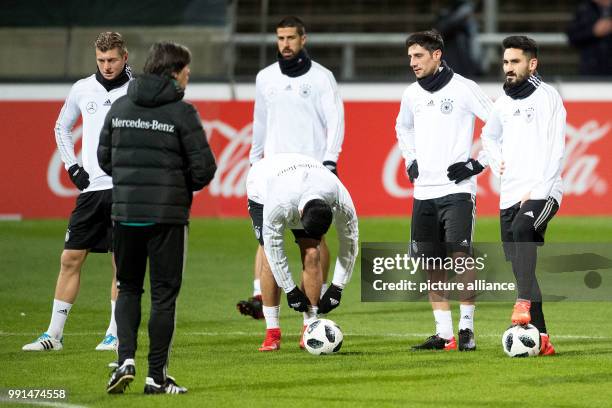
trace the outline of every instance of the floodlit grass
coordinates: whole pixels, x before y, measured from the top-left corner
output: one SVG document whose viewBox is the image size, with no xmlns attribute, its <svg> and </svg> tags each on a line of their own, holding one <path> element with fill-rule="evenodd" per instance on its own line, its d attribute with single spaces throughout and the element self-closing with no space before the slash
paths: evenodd
<svg viewBox="0 0 612 408">
<path fill-rule="evenodd" d="M 104 392 L 109 370 L 105 365 L 116 358 L 114 353 L 93 351 L 109 321 L 110 255 L 91 254 L 82 273 L 81 290 L 65 329 L 63 352 L 25 353 L 20 348 L 47 329 L 66 221 L 62 220 L 10 222 L 0 223 L 0 251 L 2 284 L 0 288 L 0 362 L 0 386 L 5 398 L 7 388 L 66 388 L 69 398 L 61 403 L 85 406 L 144 406 L 218 407 L 333 406 L 379 407 L 392 406 L 451 406 L 478 407 L 553 406 L 560 407 L 609 406 L 612 395 L 612 325 L 608 314 L 609 302 L 562 302 L 545 304 L 548 329 L 559 355 L 526 359 L 508 359 L 501 350 L 500 338 L 509 321 L 510 303 L 480 303 L 475 316 L 478 351 L 471 353 L 447 352 L 410 352 L 408 347 L 433 333 L 432 313 L 427 303 L 360 303 L 359 261 L 350 286 L 343 293 L 342 306 L 328 316 L 341 326 L 346 337 L 339 355 L 315 357 L 297 348 L 302 317 L 288 308 L 283 297 L 281 323 L 284 335 L 280 352 L 261 353 L 256 350 L 263 339 L 264 323 L 237 314 L 234 303 L 251 295 L 253 258 L 256 246 L 248 219 L 197 219 L 191 223 L 188 262 L 178 306 L 178 320 L 169 372 L 190 391 L 184 396 L 145 397 L 142 393 L 146 372 L 148 288 L 143 299 L 143 316 L 137 360 L 137 379 L 124 396 L 109 396 Z M 552 221 L 546 238 L 551 242 L 588 241 L 612 242 L 612 218 L 557 218 Z M 360 219 L 361 241 L 407 241 L 409 221 L 398 218 Z M 498 219 L 482 218 L 477 221 L 476 241 L 484 242 L 499 241 Z M 289 247 L 292 270 L 298 270 L 297 248 Z M 333 253 L 336 241 L 333 232 L 328 238 Z M 454 307 L 455 327 L 459 311 Z"/>
</svg>

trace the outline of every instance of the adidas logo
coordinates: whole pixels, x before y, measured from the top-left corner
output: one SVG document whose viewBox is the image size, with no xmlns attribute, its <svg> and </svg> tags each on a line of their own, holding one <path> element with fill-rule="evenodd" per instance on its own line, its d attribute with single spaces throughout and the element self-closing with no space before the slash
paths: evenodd
<svg viewBox="0 0 612 408">
<path fill-rule="evenodd" d="M 335 306 L 339 304 L 340 302 L 336 299 L 331 298 L 330 301 L 331 305 Z"/>
<path fill-rule="evenodd" d="M 105 106 L 111 106 L 112 103 L 111 103 L 110 99 L 108 99 L 102 104 Z"/>
<path fill-rule="evenodd" d="M 292 89 L 291 84 L 289 84 L 285 87 L 285 91 L 290 91 Z"/>
<path fill-rule="evenodd" d="M 434 106 L 434 101 L 432 100 L 430 100 L 427 104 L 426 106 Z"/>
<path fill-rule="evenodd" d="M 527 212 L 526 212 L 523 214 L 532 218 L 534 218 L 534 216 L 533 211 L 529 211 Z"/>
<path fill-rule="evenodd" d="M 63 314 L 67 316 L 68 314 L 68 309 L 61 309 L 63 310 L 58 310 L 57 313 L 59 313 Z"/>
<path fill-rule="evenodd" d="M 472 318 L 468 315 L 465 315 L 461 318 L 469 320 Z"/>
<path fill-rule="evenodd" d="M 514 112 L 514 116 L 520 116 L 520 109 L 518 109 Z"/>
<path fill-rule="evenodd" d="M 461 243 L 462 246 L 468 246 L 469 244 L 467 240 L 468 239 L 464 239 Z"/>
<path fill-rule="evenodd" d="M 473 167 L 472 162 L 468 162 L 466 165 L 466 166 L 469 170 L 473 170 Z"/>
</svg>

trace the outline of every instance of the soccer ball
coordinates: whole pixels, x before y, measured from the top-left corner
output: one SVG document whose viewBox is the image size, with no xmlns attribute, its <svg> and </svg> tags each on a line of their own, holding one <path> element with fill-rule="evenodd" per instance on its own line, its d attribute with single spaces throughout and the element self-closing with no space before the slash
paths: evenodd
<svg viewBox="0 0 612 408">
<path fill-rule="evenodd" d="M 511 357 L 526 357 L 535 356 L 539 354 L 541 342 L 540 334 L 538 330 L 535 326 L 530 324 L 526 325 L 513 325 L 505 331 L 502 337 L 502 346 L 505 353 Z"/>
<path fill-rule="evenodd" d="M 314 355 L 331 354 L 338 352 L 342 346 L 343 338 L 343 334 L 339 326 L 333 321 L 326 319 L 318 319 L 307 326 L 307 327 L 304 333 L 304 341 L 305 349 L 310 353 Z"/>
</svg>

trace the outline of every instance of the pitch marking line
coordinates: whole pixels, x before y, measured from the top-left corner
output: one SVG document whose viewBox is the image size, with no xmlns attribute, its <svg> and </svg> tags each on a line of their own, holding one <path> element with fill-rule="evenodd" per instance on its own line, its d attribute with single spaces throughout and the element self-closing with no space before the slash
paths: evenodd
<svg viewBox="0 0 612 408">
<path fill-rule="evenodd" d="M 231 331 L 223 332 L 210 332 L 206 331 L 186 332 L 178 331 L 179 335 L 194 336 L 208 336 L 212 337 L 223 336 L 243 336 L 247 337 L 251 336 L 258 337 L 262 336 L 260 332 Z M 346 332 L 344 336 L 359 337 L 428 337 L 432 333 L 366 333 Z M 552 338 L 559 339 L 593 339 L 610 340 L 612 337 L 607 336 L 566 335 L 560 334 L 554 334 Z M 27 336 L 33 337 L 41 334 L 38 332 L 4 332 L 0 331 L 0 337 Z M 79 336 L 100 336 L 104 334 L 95 330 L 90 332 L 83 332 L 65 333 L 64 337 Z M 500 337 L 499 333 L 488 333 L 486 334 L 478 334 L 478 337 Z"/>
<path fill-rule="evenodd" d="M 6 397 L 0 397 L 0 403 L 10 403 L 27 405 L 44 406 L 48 407 L 65 408 L 88 408 L 85 406 L 59 402 L 44 401 L 32 400 L 10 399 Z"/>
</svg>

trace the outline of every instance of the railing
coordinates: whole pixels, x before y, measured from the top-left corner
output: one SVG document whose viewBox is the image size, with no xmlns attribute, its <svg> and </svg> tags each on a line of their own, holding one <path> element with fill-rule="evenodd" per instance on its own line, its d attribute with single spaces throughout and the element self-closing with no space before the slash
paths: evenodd
<svg viewBox="0 0 612 408">
<path fill-rule="evenodd" d="M 327 33 L 317 34 L 308 34 L 308 43 L 314 45 L 342 46 L 342 65 L 341 80 L 353 80 L 355 76 L 355 47 L 360 46 L 371 46 L 375 45 L 403 47 L 408 34 L 400 33 Z M 277 40 L 274 34 L 250 34 L 235 34 L 228 42 L 237 45 L 260 46 L 260 52 L 265 52 L 265 48 L 260 45 L 274 44 Z M 562 33 L 523 33 L 535 40 L 540 46 L 561 45 L 567 45 L 567 37 Z M 500 46 L 503 39 L 515 33 L 480 33 L 477 39 L 485 50 Z M 485 59 L 492 53 L 484 52 Z M 266 57 L 259 59 L 265 61 Z M 222 41 L 228 41 L 225 37 Z"/>
</svg>

